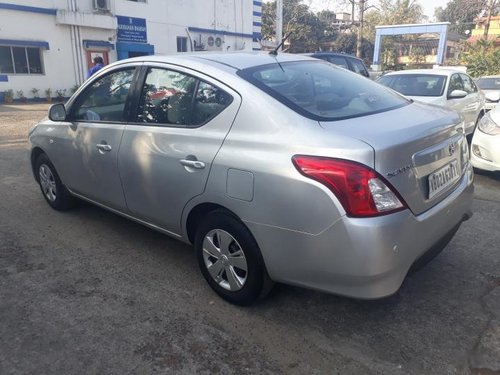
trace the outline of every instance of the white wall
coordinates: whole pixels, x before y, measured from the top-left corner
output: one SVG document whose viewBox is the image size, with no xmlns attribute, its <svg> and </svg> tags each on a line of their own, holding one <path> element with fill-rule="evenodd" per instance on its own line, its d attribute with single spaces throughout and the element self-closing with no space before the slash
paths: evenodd
<svg viewBox="0 0 500 375">
<path fill-rule="evenodd" d="M 0 39 L 6 39 L 49 42 L 50 50 L 42 50 L 42 57 L 45 75 L 18 75 L 8 74 L 8 82 L 0 82 L 0 92 L 10 89 L 23 90 L 25 96 L 31 97 L 31 88 L 38 88 L 40 97 L 44 97 L 44 90 L 51 87 L 54 97 L 56 89 L 66 89 L 68 96 L 72 87 L 80 80 L 86 78 L 87 67 L 86 52 L 82 44 L 84 39 L 107 41 L 116 44 L 116 30 L 101 28 L 57 24 L 55 15 L 0 9 Z M 253 0 L 150 0 L 146 3 L 140 3 L 124 0 L 109 0 L 111 11 L 107 16 L 120 15 L 147 19 L 148 43 L 154 45 L 156 54 L 177 53 L 177 36 L 188 36 L 187 27 L 194 27 L 246 34 L 250 36 L 253 32 Z M 82 19 L 90 19 L 93 12 L 93 0 L 8 0 L 13 4 L 87 13 Z M 225 35 L 218 35 L 224 40 L 222 51 L 252 50 L 252 37 Z M 115 50 L 109 52 L 110 63 L 117 59 Z M 192 39 L 201 35 L 191 32 Z M 97 20 L 93 20 L 92 25 L 96 25 Z"/>
</svg>

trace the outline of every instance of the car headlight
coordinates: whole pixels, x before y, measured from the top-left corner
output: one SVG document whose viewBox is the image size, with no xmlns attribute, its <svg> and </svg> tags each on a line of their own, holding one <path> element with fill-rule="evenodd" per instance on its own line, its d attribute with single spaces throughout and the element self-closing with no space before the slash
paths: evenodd
<svg viewBox="0 0 500 375">
<path fill-rule="evenodd" d="M 500 134 L 500 126 L 491 118 L 489 114 L 485 114 L 487 115 L 483 116 L 478 125 L 479 130 L 483 132 L 484 133 L 491 135 L 496 135 Z"/>
</svg>

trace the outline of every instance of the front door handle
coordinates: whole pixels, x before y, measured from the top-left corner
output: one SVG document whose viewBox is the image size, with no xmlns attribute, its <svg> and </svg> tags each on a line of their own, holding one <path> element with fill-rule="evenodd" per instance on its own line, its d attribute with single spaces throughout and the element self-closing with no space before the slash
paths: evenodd
<svg viewBox="0 0 500 375">
<path fill-rule="evenodd" d="M 182 159 L 178 162 L 184 166 L 196 169 L 204 169 L 205 167 L 205 163 L 201 161 L 197 160 Z"/>
<path fill-rule="evenodd" d="M 104 143 L 100 143 L 102 144 L 96 144 L 96 148 L 98 149 L 100 153 L 109 152 L 113 149 L 112 148 L 111 145 Z"/>
</svg>

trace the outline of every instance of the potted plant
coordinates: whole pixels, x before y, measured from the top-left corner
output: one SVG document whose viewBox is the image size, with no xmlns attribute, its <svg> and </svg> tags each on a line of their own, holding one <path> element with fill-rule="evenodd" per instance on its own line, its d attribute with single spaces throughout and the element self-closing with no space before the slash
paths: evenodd
<svg viewBox="0 0 500 375">
<path fill-rule="evenodd" d="M 39 89 L 35 88 L 32 88 L 31 91 L 34 101 L 38 101 L 39 97 Z"/>
<path fill-rule="evenodd" d="M 45 95 L 47 103 L 51 103 L 52 101 L 52 90 L 49 88 L 48 87 L 45 91 Z"/>
<path fill-rule="evenodd" d="M 78 90 L 80 86 L 77 84 L 75 84 L 71 89 L 71 95 L 72 95 Z"/>
<path fill-rule="evenodd" d="M 24 103 L 27 99 L 24 95 L 24 94 L 23 90 L 17 90 L 16 92 L 18 97 L 20 101 Z"/>
<path fill-rule="evenodd" d="M 6 103 L 11 103 L 13 102 L 14 94 L 13 90 L 11 89 L 9 89 L 4 92 L 4 99 Z"/>
<path fill-rule="evenodd" d="M 65 98 L 66 90 L 67 89 L 60 89 L 56 90 L 56 92 L 57 98 L 59 102 L 63 102 Z"/>
</svg>

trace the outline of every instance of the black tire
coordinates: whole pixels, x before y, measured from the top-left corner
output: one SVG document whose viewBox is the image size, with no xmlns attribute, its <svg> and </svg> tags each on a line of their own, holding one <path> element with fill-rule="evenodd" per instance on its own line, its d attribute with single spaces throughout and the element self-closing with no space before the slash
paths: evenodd
<svg viewBox="0 0 500 375">
<path fill-rule="evenodd" d="M 268 276 L 260 250 L 255 240 L 250 232 L 243 223 L 233 215 L 224 210 L 217 210 L 208 214 L 202 221 L 197 230 L 195 240 L 195 248 L 200 269 L 207 282 L 217 294 L 226 300 L 234 304 L 241 305 L 250 305 L 258 299 L 264 297 L 272 289 L 273 283 Z M 232 237 L 229 251 L 233 250 L 239 253 L 239 249 L 243 252 L 247 268 L 246 272 L 235 267 L 240 276 L 245 277 L 245 281 L 239 290 L 228 290 L 229 284 L 228 268 L 221 270 L 219 282 L 212 277 L 208 269 L 204 255 L 212 259 L 204 249 L 204 241 L 209 241 L 208 238 L 215 238 L 217 234 L 212 237 L 209 235 L 215 231 L 225 232 Z M 227 284 L 224 288 L 220 283 Z M 216 264 L 215 257 L 213 264 Z"/>
<path fill-rule="evenodd" d="M 46 154 L 42 154 L 36 159 L 35 168 L 36 178 L 42 192 L 42 194 L 46 201 L 53 209 L 62 211 L 67 210 L 73 207 L 75 203 L 75 198 L 73 197 L 62 183 L 58 174 L 55 168 L 49 159 Z M 55 188 L 49 192 L 44 186 L 43 180 L 51 182 Z"/>
</svg>

